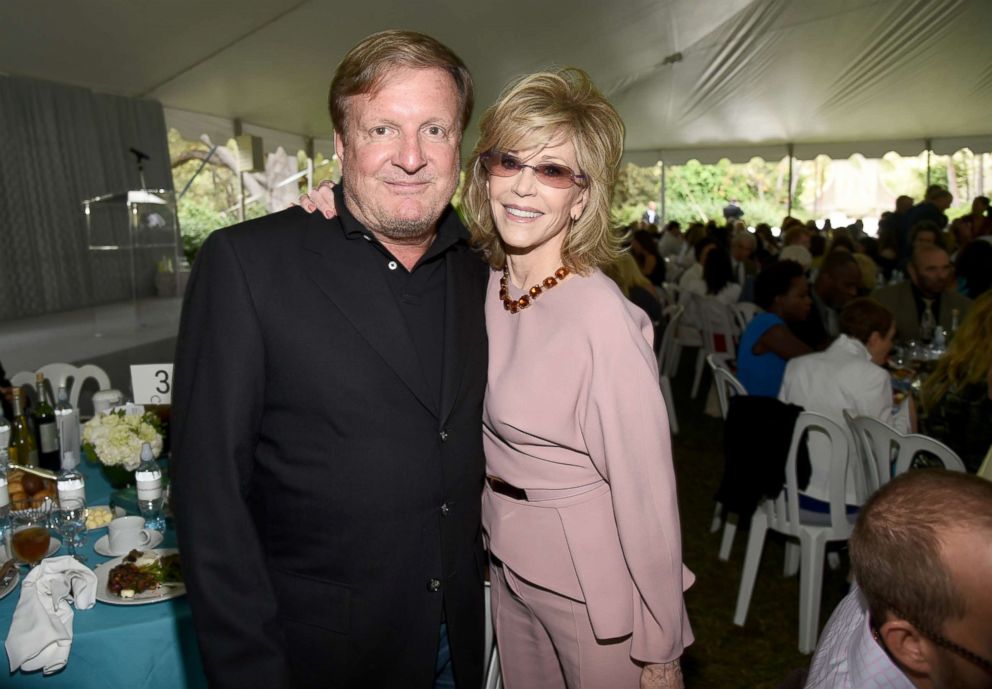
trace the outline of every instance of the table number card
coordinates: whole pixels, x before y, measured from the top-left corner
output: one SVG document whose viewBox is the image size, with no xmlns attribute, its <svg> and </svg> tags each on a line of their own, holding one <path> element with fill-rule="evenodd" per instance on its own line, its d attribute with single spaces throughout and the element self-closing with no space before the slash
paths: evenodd
<svg viewBox="0 0 992 689">
<path fill-rule="evenodd" d="M 132 387 L 135 404 L 170 405 L 173 385 L 173 364 L 161 364 L 131 365 L 131 371 Z"/>
</svg>

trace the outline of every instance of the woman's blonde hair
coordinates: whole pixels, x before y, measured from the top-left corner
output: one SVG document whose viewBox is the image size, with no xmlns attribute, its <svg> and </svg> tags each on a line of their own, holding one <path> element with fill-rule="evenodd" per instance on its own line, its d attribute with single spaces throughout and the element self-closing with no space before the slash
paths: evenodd
<svg viewBox="0 0 992 689">
<path fill-rule="evenodd" d="M 958 389 L 968 385 L 985 381 L 989 370 L 992 365 L 992 291 L 988 291 L 973 302 L 968 312 L 951 342 L 945 355 L 940 358 L 933 372 L 924 383 L 921 397 L 925 409 L 932 409 L 952 387 Z"/>
<path fill-rule="evenodd" d="M 622 236 L 610 226 L 611 198 L 623 149 L 624 125 L 618 113 L 593 84 L 588 74 L 578 68 L 564 68 L 522 77 L 507 86 L 496 103 L 485 112 L 480 123 L 480 137 L 466 170 L 466 186 L 463 195 L 463 209 L 474 241 L 483 251 L 491 267 L 502 268 L 505 264 L 505 252 L 496 229 L 489 203 L 487 186 L 488 176 L 480 161 L 482 154 L 492 150 L 511 151 L 545 147 L 568 141 L 574 145 L 580 172 L 584 175 L 588 198 L 584 211 L 568 231 L 562 247 L 562 263 L 570 270 L 581 274 L 611 262 L 619 255 Z"/>
<path fill-rule="evenodd" d="M 633 256 L 625 250 L 613 261 L 602 266 L 603 272 L 615 282 L 626 297 L 630 297 L 630 289 L 635 285 L 654 292 L 654 286 L 642 272 Z"/>
</svg>

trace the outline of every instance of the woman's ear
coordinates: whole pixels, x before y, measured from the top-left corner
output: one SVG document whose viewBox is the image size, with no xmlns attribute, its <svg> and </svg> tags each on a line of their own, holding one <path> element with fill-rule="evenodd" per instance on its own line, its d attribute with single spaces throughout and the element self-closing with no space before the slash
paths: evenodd
<svg viewBox="0 0 992 689">
<path fill-rule="evenodd" d="M 588 201 L 589 195 L 589 191 L 588 188 L 583 189 L 576 201 L 572 206 L 570 210 L 570 216 L 573 222 L 578 220 L 581 216 Z"/>
</svg>

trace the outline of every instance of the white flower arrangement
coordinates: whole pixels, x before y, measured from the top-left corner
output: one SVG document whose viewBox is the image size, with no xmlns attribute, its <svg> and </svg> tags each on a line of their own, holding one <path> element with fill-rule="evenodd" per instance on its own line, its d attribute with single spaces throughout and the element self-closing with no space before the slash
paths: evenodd
<svg viewBox="0 0 992 689">
<path fill-rule="evenodd" d="M 130 404 L 125 408 L 118 408 L 106 413 L 97 415 L 85 424 L 83 430 L 83 446 L 88 456 L 98 459 L 104 466 L 119 466 L 128 471 L 135 471 L 141 462 L 140 456 L 143 443 L 149 443 L 156 458 L 162 453 L 163 443 L 159 419 L 154 413 L 144 411 L 144 407 Z"/>
</svg>

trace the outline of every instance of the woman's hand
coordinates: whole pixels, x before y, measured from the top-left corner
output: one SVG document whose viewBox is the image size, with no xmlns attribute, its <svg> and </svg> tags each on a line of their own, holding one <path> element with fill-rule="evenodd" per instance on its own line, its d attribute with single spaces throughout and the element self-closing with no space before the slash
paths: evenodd
<svg viewBox="0 0 992 689">
<path fill-rule="evenodd" d="M 304 194 L 299 197 L 299 204 L 303 209 L 309 213 L 320 211 L 328 219 L 334 218 L 337 214 L 333 195 L 334 183 L 328 180 L 324 180 L 317 185 L 309 194 Z"/>
<path fill-rule="evenodd" d="M 684 689 L 684 683 L 679 661 L 675 660 L 668 663 L 656 664 L 648 664 L 643 667 L 640 679 L 640 689 Z"/>
</svg>

